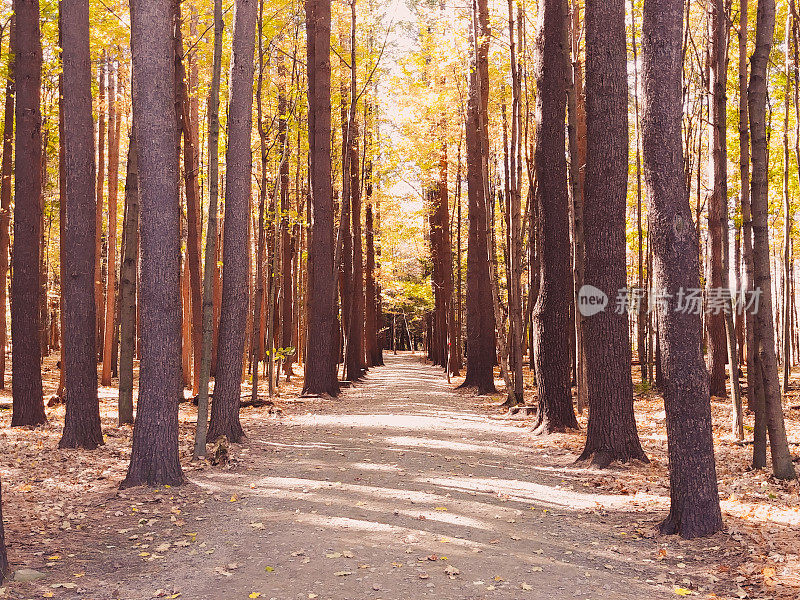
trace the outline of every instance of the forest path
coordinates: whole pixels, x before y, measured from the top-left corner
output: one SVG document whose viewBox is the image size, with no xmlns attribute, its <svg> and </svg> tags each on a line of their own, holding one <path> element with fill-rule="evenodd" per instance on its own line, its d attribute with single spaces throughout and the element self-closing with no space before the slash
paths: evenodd
<svg viewBox="0 0 800 600">
<path fill-rule="evenodd" d="M 149 556 L 143 560 L 124 529 L 113 572 L 93 573 L 80 583 L 102 585 L 108 598 L 137 599 L 177 593 L 192 600 L 233 600 L 249 598 L 362 600 L 473 599 L 649 599 L 673 597 L 686 572 L 667 563 L 703 561 L 699 555 L 658 560 L 658 541 L 636 535 L 643 517 L 629 496 L 599 496 L 580 486 L 570 454 L 544 454 L 528 445 L 531 433 L 519 423 L 491 417 L 475 403 L 481 399 L 452 389 L 440 369 L 423 364 L 418 356 L 386 354 L 386 367 L 375 368 L 335 400 L 314 399 L 308 412 L 289 409 L 284 417 L 246 423 L 248 438 L 229 467 L 191 472 L 190 484 L 177 494 L 189 494 L 179 517 L 186 525 L 135 539 L 149 539 Z M 148 527 L 147 520 L 140 510 L 128 516 L 136 533 Z M 168 499 L 162 496 L 159 513 L 169 515 Z M 133 489 L 120 503 L 136 498 Z M 88 588 L 81 598 L 96 598 Z"/>
</svg>

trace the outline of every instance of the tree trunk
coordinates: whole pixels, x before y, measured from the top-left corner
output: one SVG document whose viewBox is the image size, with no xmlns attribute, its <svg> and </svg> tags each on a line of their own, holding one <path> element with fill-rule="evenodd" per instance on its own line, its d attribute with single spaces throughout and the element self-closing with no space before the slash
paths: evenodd
<svg viewBox="0 0 800 600">
<path fill-rule="evenodd" d="M 63 297 L 65 397 L 66 409 L 65 424 L 59 447 L 93 449 L 103 443 L 98 399 L 95 342 L 94 254 L 96 233 L 93 226 L 96 213 L 94 179 L 94 154 L 92 113 L 89 8 L 88 0 L 62 0 L 60 11 L 60 29 L 63 71 L 63 120 L 66 199 L 64 234 L 62 238 L 64 266 Z"/>
<path fill-rule="evenodd" d="M 698 241 L 685 188 L 681 134 L 682 102 L 681 96 L 683 0 L 649 0 L 644 6 L 642 48 L 645 106 L 642 123 L 645 176 L 650 215 L 650 233 L 656 289 L 663 297 L 657 300 L 658 336 L 663 359 L 664 394 L 667 424 L 671 503 L 669 516 L 659 527 L 664 534 L 677 533 L 686 538 L 710 535 L 720 530 L 722 525 L 714 457 L 708 377 L 700 347 L 702 327 L 697 311 L 680 311 L 678 293 L 699 288 Z"/>
<path fill-rule="evenodd" d="M 464 383 L 460 387 L 474 387 L 479 394 L 495 393 L 493 368 L 495 355 L 495 327 L 489 267 L 489 250 L 487 224 L 487 180 L 488 142 L 487 119 L 488 87 L 488 49 L 490 36 L 487 0 L 473 0 L 472 13 L 473 66 L 470 70 L 470 85 L 467 112 L 466 141 L 467 149 L 468 211 L 469 224 L 467 260 L 466 325 L 466 375 Z"/>
<path fill-rule="evenodd" d="M 281 324 L 280 345 L 284 359 L 283 370 L 288 382 L 292 376 L 296 350 L 290 352 L 289 348 L 293 347 L 294 302 L 293 287 L 293 258 L 294 254 L 290 218 L 291 209 L 290 202 L 290 164 L 288 152 L 289 145 L 288 136 L 288 117 L 286 90 L 287 85 L 285 69 L 279 81 L 279 113 L 284 116 L 279 119 L 279 132 L 282 128 L 283 140 L 279 139 L 280 148 L 286 151 L 282 156 L 279 170 L 280 182 L 280 205 L 281 211 L 280 232 L 282 263 L 281 276 L 282 280 L 281 287 L 282 298 L 281 305 Z M 294 74 L 294 63 L 292 73 Z"/>
<path fill-rule="evenodd" d="M 567 107 L 568 111 L 569 175 L 571 196 L 569 205 L 572 246 L 573 284 L 573 302 L 577 304 L 580 291 L 583 285 L 586 256 L 583 207 L 585 200 L 584 183 L 586 167 L 586 119 L 579 46 L 580 32 L 579 7 L 577 1 L 573 0 L 571 22 L 569 29 L 572 50 L 571 54 L 572 68 L 568 75 Z M 587 400 L 588 373 L 586 365 L 583 316 L 580 310 L 575 310 L 574 315 L 575 352 L 574 365 L 576 376 L 577 406 L 578 411 L 581 415 Z M 569 46 L 565 46 L 564 51 L 570 60 Z"/>
<path fill-rule="evenodd" d="M 521 134 L 521 88 L 520 77 L 521 63 L 517 54 L 518 50 L 515 40 L 515 36 L 514 1 L 508 0 L 510 54 L 512 85 L 511 134 L 510 147 L 510 196 L 509 200 L 510 244 L 509 252 L 511 267 L 508 277 L 510 332 L 510 369 L 514 381 L 513 396 L 516 401 L 521 403 L 524 399 L 523 360 L 523 334 L 524 330 L 523 317 L 522 284 L 523 261 L 522 238 L 522 215 L 521 192 L 522 179 Z M 448 272 L 452 272 L 449 266 L 453 261 L 449 260 Z"/>
<path fill-rule="evenodd" d="M 719 305 L 719 291 L 729 289 L 728 274 L 723 268 L 723 241 L 727 236 L 727 165 L 725 107 L 726 95 L 725 91 L 727 59 L 727 23 L 722 0 L 713 0 L 709 7 L 712 24 L 711 28 L 709 57 L 710 69 L 710 113 L 712 141 L 712 150 L 710 164 L 713 186 L 708 209 L 708 225 L 710 248 L 710 279 L 706 296 L 718 298 L 715 304 Z M 723 398 L 727 397 L 725 374 L 727 355 L 725 327 L 725 311 L 712 307 L 705 315 L 709 347 L 709 384 L 711 396 Z"/>
<path fill-rule="evenodd" d="M 643 231 L 641 141 L 641 132 L 639 94 L 639 67 L 637 55 L 635 0 L 630 0 L 631 12 L 631 43 L 633 60 L 634 82 L 633 92 L 634 106 L 636 155 L 637 211 L 637 248 L 638 252 L 637 261 L 637 269 L 638 273 L 637 286 L 642 294 L 646 294 L 644 268 L 644 240 Z M 648 338 L 647 327 L 647 301 L 641 301 L 637 308 L 637 351 L 640 369 L 641 382 L 648 381 L 648 354 L 646 342 Z"/>
<path fill-rule="evenodd" d="M 781 479 L 794 479 L 795 473 L 787 441 L 782 408 L 775 348 L 775 328 L 773 323 L 772 280 L 770 262 L 768 219 L 768 147 L 766 121 L 767 81 L 767 70 L 769 55 L 772 48 L 775 23 L 775 0 L 759 0 L 756 28 L 756 47 L 751 59 L 751 70 L 748 91 L 749 118 L 752 132 L 752 162 L 751 203 L 753 215 L 753 257 L 755 292 L 760 294 L 760 300 L 755 317 L 755 326 L 760 346 L 760 357 L 763 386 L 766 422 L 769 438 L 774 477 Z"/>
<path fill-rule="evenodd" d="M 366 257 L 365 278 L 365 348 L 367 359 L 367 364 L 371 367 L 383 365 L 382 353 L 379 345 L 378 336 L 376 284 L 375 278 L 374 227 L 373 204 L 372 196 L 373 190 L 371 176 L 372 164 L 370 160 L 367 167 L 367 181 L 366 185 L 367 201 L 365 212 Z"/>
<path fill-rule="evenodd" d="M 225 230 L 223 242 L 223 270 L 221 315 L 219 328 L 217 369 L 209 435 L 211 441 L 225 435 L 231 443 L 240 441 L 244 434 L 239 419 L 240 392 L 248 306 L 249 251 L 248 218 L 250 205 L 252 160 L 251 147 L 255 37 L 258 0 L 236 0 L 236 10 L 233 38 L 233 64 L 231 72 L 231 96 L 228 121 L 228 139 L 225 205 Z"/>
<path fill-rule="evenodd" d="M 783 319 L 782 326 L 783 392 L 787 393 L 791 369 L 790 350 L 790 299 L 791 295 L 790 274 L 792 221 L 791 206 L 791 199 L 789 193 L 789 169 L 790 161 L 789 138 L 789 120 L 791 89 L 791 69 L 790 65 L 792 17 L 791 11 L 788 9 L 785 24 L 784 47 L 784 75 L 785 79 L 784 94 L 783 151 L 783 187 L 782 192 L 784 224 L 783 237 L 783 260 L 782 271 L 783 275 L 782 304 Z"/>
<path fill-rule="evenodd" d="M 12 15 L 9 25 L 9 47 L 8 70 L 5 95 L 2 166 L 0 172 L 1 181 L 0 186 L 0 314 L 7 314 L 7 299 L 8 283 L 11 201 L 13 161 L 15 90 L 15 34 L 16 28 L 15 19 Z M 6 354 L 7 342 L 7 324 L 5 318 L 0 318 L 0 389 L 5 389 Z"/>
<path fill-rule="evenodd" d="M 330 155 L 330 40 L 331 0 L 305 0 L 308 45 L 307 54 L 309 111 L 308 118 L 311 190 L 313 201 L 313 217 L 308 258 L 309 283 L 308 288 L 308 334 L 314 336 L 314 343 L 308 343 L 303 393 L 338 395 L 339 387 L 336 370 L 338 343 L 337 321 L 335 311 L 336 280 L 334 263 L 333 212 Z"/>
<path fill-rule="evenodd" d="M 352 260 L 351 315 L 349 320 L 346 362 L 346 378 L 351 381 L 361 379 L 365 371 L 364 364 L 363 339 L 364 321 L 364 293 L 361 212 L 361 200 L 359 174 L 359 125 L 353 113 L 350 125 L 350 155 L 349 165 L 351 182 L 350 186 L 351 196 L 352 248 Z M 355 89 L 355 76 L 353 76 L 351 110 L 355 107 L 356 94 Z"/>
<path fill-rule="evenodd" d="M 109 70 L 108 101 L 109 144 L 108 163 L 108 202 L 107 269 L 107 274 L 105 300 L 105 321 L 101 383 L 105 386 L 111 386 L 111 370 L 115 313 L 116 261 L 117 198 L 118 194 L 119 148 L 119 140 L 117 134 L 117 67 L 113 66 Z"/>
<path fill-rule="evenodd" d="M 16 116 L 14 239 L 12 254 L 11 313 L 12 345 L 12 385 L 13 401 L 12 426 L 35 426 L 46 422 L 42 393 L 41 362 L 41 350 L 39 337 L 40 275 L 41 198 L 42 190 L 42 148 L 40 98 L 42 55 L 39 21 L 39 0 L 14 0 L 13 9 L 16 19 L 15 56 Z"/>
<path fill-rule="evenodd" d="M 711 164 L 714 184 L 709 204 L 709 228 L 712 242 L 711 279 L 712 296 L 722 300 L 721 312 L 716 306 L 709 315 L 711 347 L 710 392 L 715 396 L 715 370 L 721 366 L 714 361 L 720 361 L 723 370 L 722 379 L 722 393 L 724 398 L 725 386 L 724 370 L 726 359 L 729 367 L 732 401 L 732 433 L 737 440 L 743 440 L 743 418 L 740 392 L 737 343 L 733 320 L 733 307 L 731 303 L 728 214 L 727 145 L 727 73 L 728 63 L 729 15 L 726 10 L 724 0 L 714 0 L 709 9 L 711 13 L 710 72 L 712 147 Z M 718 348 L 719 340 L 714 338 L 720 333 L 715 330 L 717 317 L 723 321 L 724 347 Z M 719 251 L 719 257 L 714 253 Z"/>
<path fill-rule="evenodd" d="M 105 50 L 97 67 L 98 73 L 98 136 L 97 159 L 96 199 L 95 282 L 96 326 L 96 350 L 99 360 L 103 359 L 104 322 L 105 312 L 103 288 L 102 267 L 103 212 L 104 202 L 105 162 L 107 73 L 108 68 Z"/>
<path fill-rule="evenodd" d="M 264 274 L 265 232 L 265 204 L 267 192 L 267 160 L 268 154 L 266 130 L 264 124 L 262 107 L 264 66 L 263 29 L 263 16 L 264 0 L 259 0 L 259 6 L 257 30 L 258 42 L 258 77 L 256 91 L 256 103 L 257 127 L 260 141 L 261 175 L 256 228 L 255 295 L 253 303 L 253 325 L 255 329 L 250 348 L 251 364 L 251 398 L 254 402 L 258 399 L 259 366 L 264 357 L 264 330 L 265 326 L 262 309 L 264 294 Z M 283 55 L 277 54 L 279 86 L 283 83 Z M 283 131 L 285 125 L 284 112 L 279 109 L 279 131 Z M 282 94 L 279 98 L 279 107 L 283 107 Z M 272 386 L 270 380 L 270 397 L 272 394 Z"/>
<path fill-rule="evenodd" d="M 191 382 L 194 395 L 198 393 L 199 381 L 199 367 L 201 360 L 202 332 L 202 303 L 200 257 L 201 248 L 200 241 L 202 228 L 201 216 L 199 148 L 197 147 L 198 131 L 195 108 L 196 98 L 191 96 L 187 81 L 192 79 L 193 62 L 188 77 L 182 58 L 184 51 L 180 26 L 175 28 L 176 60 L 176 83 L 178 87 L 180 107 L 180 128 L 183 139 L 183 171 L 186 201 L 187 233 L 186 253 L 189 276 L 191 317 L 190 322 L 190 332 L 193 362 Z"/>
<path fill-rule="evenodd" d="M 535 429 L 536 433 L 549 433 L 578 427 L 573 407 L 570 380 L 570 334 L 572 327 L 570 308 L 573 293 L 570 263 L 569 216 L 565 146 L 566 95 L 570 67 L 564 49 L 567 44 L 567 3 L 563 0 L 545 0 L 539 9 L 534 70 L 537 84 L 535 138 L 536 201 L 538 205 L 541 256 L 540 287 L 533 318 L 536 346 L 534 350 L 536 378 L 539 390 L 539 407 Z"/>
<path fill-rule="evenodd" d="M 586 69 L 587 153 L 584 215 L 586 250 L 585 292 L 579 296 L 578 311 L 586 314 L 583 324 L 588 383 L 589 416 L 586 443 L 581 458 L 604 468 L 614 461 L 647 460 L 639 440 L 634 413 L 631 373 L 631 350 L 627 311 L 604 310 L 592 315 L 580 301 L 588 297 L 588 286 L 592 286 L 611 298 L 616 298 L 619 290 L 627 287 L 626 247 L 626 221 L 628 170 L 628 114 L 627 57 L 625 26 L 625 0 L 589 0 L 586 6 Z"/>
<path fill-rule="evenodd" d="M 139 235 L 139 201 L 137 153 L 135 133 L 131 133 L 129 141 L 125 195 L 126 207 L 124 229 L 124 244 L 122 250 L 122 262 L 120 276 L 120 345 L 118 415 L 120 425 L 133 423 L 133 363 L 135 351 L 136 329 L 136 294 Z"/>
<path fill-rule="evenodd" d="M 208 151 L 209 203 L 203 276 L 203 297 L 201 361 L 199 367 L 198 414 L 193 459 L 205 456 L 208 421 L 208 392 L 211 369 L 214 328 L 214 282 L 216 278 L 217 252 L 217 213 L 219 174 L 219 93 L 221 74 L 223 30 L 222 0 L 214 0 L 214 38 L 211 87 L 209 92 L 208 109 L 209 132 L 208 137 Z"/>
<path fill-rule="evenodd" d="M 134 0 L 131 4 L 131 37 L 134 123 L 136 131 L 141 213 L 140 322 L 141 331 L 140 382 L 130 466 L 121 487 L 171 485 L 179 485 L 184 481 L 178 454 L 178 412 L 177 395 L 181 389 L 180 372 L 180 323 L 179 300 L 180 256 L 180 219 L 178 177 L 178 137 L 175 105 L 173 28 L 175 24 L 173 5 L 159 0 Z"/>
</svg>

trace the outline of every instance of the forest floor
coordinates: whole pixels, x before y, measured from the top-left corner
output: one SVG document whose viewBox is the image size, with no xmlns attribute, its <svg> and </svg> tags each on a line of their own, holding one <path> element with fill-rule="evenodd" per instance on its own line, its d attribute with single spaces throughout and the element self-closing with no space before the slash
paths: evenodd
<svg viewBox="0 0 800 600">
<path fill-rule="evenodd" d="M 621 465 L 602 471 L 573 465 L 583 445 L 583 431 L 533 438 L 526 419 L 507 419 L 497 407 L 499 399 L 454 391 L 441 370 L 424 364 L 419 356 L 386 354 L 386 366 L 374 369 L 337 399 L 300 398 L 298 381 L 282 386 L 277 411 L 265 407 L 242 409 L 246 442 L 230 446 L 225 464 L 189 463 L 196 414 L 190 402 L 182 405 L 180 439 L 187 484 L 177 488 L 117 490 L 129 460 L 131 427 L 116 427 L 115 388 L 101 388 L 105 446 L 93 452 L 58 449 L 64 406 L 48 408 L 49 425 L 33 430 L 9 429 L 10 410 L 0 411 L 0 470 L 7 541 L 13 570 L 32 569 L 43 576 L 36 581 L 6 583 L 0 598 L 152 599 L 232 600 L 248 598 L 361 600 L 366 599 L 652 599 L 691 595 L 701 598 L 797 598 L 800 594 L 800 504 L 797 483 L 775 483 L 766 473 L 746 471 L 750 449 L 728 439 L 728 404 L 714 401 L 717 460 L 726 531 L 706 539 L 688 541 L 655 535 L 654 526 L 665 516 L 669 501 L 663 404 L 655 393 L 643 392 L 637 399 L 637 421 L 650 464 Z M 788 409 L 788 428 L 795 455 L 800 441 L 800 409 Z M 57 371 L 50 362 L 46 386 L 56 385 Z"/>
</svg>

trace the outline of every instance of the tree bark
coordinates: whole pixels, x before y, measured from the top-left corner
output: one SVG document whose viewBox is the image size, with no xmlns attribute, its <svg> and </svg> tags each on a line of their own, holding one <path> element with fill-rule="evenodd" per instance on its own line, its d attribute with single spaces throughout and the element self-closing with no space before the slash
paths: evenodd
<svg viewBox="0 0 800 600">
<path fill-rule="evenodd" d="M 775 0 L 759 0 L 756 25 L 756 47 L 751 59 L 751 70 L 748 91 L 748 104 L 752 138 L 752 162 L 751 203 L 753 215 L 753 257 L 755 292 L 760 294 L 760 302 L 754 320 L 760 347 L 759 353 L 764 392 L 766 424 L 769 437 L 774 477 L 781 479 L 794 479 L 795 472 L 788 446 L 782 410 L 775 345 L 775 328 L 773 323 L 772 280 L 770 262 L 768 219 L 768 147 L 766 121 L 767 81 L 767 70 L 769 55 L 772 49 L 775 24 Z"/>
<path fill-rule="evenodd" d="M 538 206 L 541 258 L 539 293 L 533 315 L 535 370 L 539 392 L 537 421 L 534 429 L 536 433 L 549 433 L 578 427 L 573 407 L 570 380 L 570 334 L 572 326 L 570 307 L 573 293 L 570 263 L 569 216 L 565 146 L 566 95 L 570 67 L 564 49 L 567 42 L 567 3 L 563 0 L 545 0 L 539 9 L 534 70 L 537 84 L 535 138 L 536 201 Z"/>
<path fill-rule="evenodd" d="M 733 307 L 731 303 L 728 214 L 727 143 L 727 76 L 728 62 L 729 16 L 724 0 L 714 0 L 710 8 L 711 14 L 710 71 L 712 146 L 711 164 L 714 184 L 709 204 L 709 229 L 712 234 L 711 286 L 717 296 L 723 291 L 724 309 L 708 315 L 713 325 L 717 316 L 721 317 L 725 344 L 721 350 L 716 347 L 720 340 L 713 339 L 719 333 L 712 328 L 709 332 L 712 339 L 710 389 L 712 395 L 720 395 L 714 393 L 715 370 L 720 366 L 714 362 L 720 360 L 723 368 L 722 389 L 725 393 L 724 369 L 726 358 L 729 368 L 732 402 L 732 433 L 736 440 L 743 440 L 743 419 L 740 389 L 737 342 L 733 319 Z M 720 256 L 714 255 L 718 249 Z"/>
<path fill-rule="evenodd" d="M 248 306 L 249 251 L 248 218 L 250 208 L 252 163 L 251 144 L 256 18 L 258 4 L 257 0 L 236 0 L 236 11 L 233 38 L 233 64 L 231 72 L 231 98 L 229 107 L 225 216 L 225 226 L 223 244 L 222 305 L 218 337 L 218 354 L 214 396 L 208 437 L 213 440 L 225 435 L 231 443 L 240 441 L 244 434 L 239 419 L 240 392 Z"/>
<path fill-rule="evenodd" d="M 46 422 L 42 392 L 41 351 L 39 335 L 40 313 L 40 253 L 42 174 L 42 147 L 40 97 L 42 56 L 39 20 L 39 0 L 14 0 L 13 9 L 16 19 L 15 60 L 16 116 L 14 238 L 12 254 L 11 313 L 12 347 L 12 387 L 13 399 L 12 426 L 35 426 Z"/>
<path fill-rule="evenodd" d="M 364 294 L 362 237 L 361 216 L 361 199 L 359 175 L 360 168 L 358 139 L 359 135 L 359 125 L 353 114 L 350 126 L 350 158 L 349 163 L 350 175 L 352 239 L 352 258 L 351 315 L 349 320 L 346 361 L 346 378 L 351 381 L 361 379 L 365 371 L 364 364 L 363 339 L 364 323 Z M 355 108 L 355 79 L 353 75 L 352 92 L 351 108 Z"/>
<path fill-rule="evenodd" d="M 287 85 L 285 69 L 279 82 L 279 107 L 279 113 L 284 116 L 279 119 L 279 130 L 282 130 L 282 139 L 279 139 L 279 144 L 283 152 L 279 170 L 280 184 L 280 206 L 281 210 L 280 233 L 282 263 L 281 276 L 281 322 L 280 345 L 283 357 L 283 370 L 288 382 L 293 374 L 292 366 L 295 361 L 296 350 L 289 353 L 288 348 L 293 347 L 294 297 L 293 290 L 294 260 L 294 241 L 292 235 L 290 217 L 291 208 L 290 203 L 290 164 L 288 152 L 289 144 L 287 95 L 286 90 Z M 292 73 L 294 74 L 294 63 Z"/>
<path fill-rule="evenodd" d="M 100 63 L 97 68 L 98 72 L 98 136 L 97 159 L 96 199 L 95 282 L 96 328 L 96 351 L 100 361 L 103 357 L 104 323 L 105 312 L 103 288 L 102 265 L 103 214 L 104 200 L 106 130 L 106 103 L 107 81 L 107 56 L 104 50 Z"/>
<path fill-rule="evenodd" d="M 331 150 L 330 131 L 330 40 L 331 0 L 305 0 L 308 45 L 307 52 L 309 115 L 308 120 L 311 188 L 313 203 L 313 210 L 308 260 L 309 283 L 308 288 L 308 336 L 313 335 L 314 343 L 308 343 L 303 393 L 338 395 L 339 387 L 336 371 L 338 344 L 337 321 L 335 311 L 336 282 L 334 261 L 333 212 L 330 154 Z"/>
<path fill-rule="evenodd" d="M 637 36 L 634 0 L 630 0 L 631 12 L 631 43 L 633 60 L 634 82 L 633 90 L 635 127 L 637 195 L 637 248 L 638 252 L 637 261 L 637 287 L 645 293 L 644 256 L 642 177 L 641 152 L 641 133 L 639 91 L 639 69 L 636 36 Z M 646 342 L 648 338 L 647 327 L 648 318 L 646 314 L 647 308 L 646 302 L 641 302 L 637 308 L 637 351 L 642 382 L 648 381 L 648 351 Z"/>
<path fill-rule="evenodd" d="M 789 174 L 790 160 L 789 137 L 789 120 L 791 89 L 791 40 L 792 18 L 791 10 L 787 10 L 784 40 L 784 75 L 785 79 L 784 94 L 783 151 L 783 187 L 782 192 L 784 222 L 783 233 L 783 260 L 782 271 L 783 275 L 782 304 L 783 319 L 782 324 L 782 334 L 783 390 L 785 394 L 788 388 L 791 369 L 790 344 L 791 329 L 790 324 L 790 303 L 791 293 L 790 276 L 792 220 L 791 207 L 791 199 L 789 193 Z"/>
<path fill-rule="evenodd" d="M 510 368 L 513 378 L 513 399 L 520 403 L 524 401 L 523 357 L 523 334 L 524 330 L 523 317 L 522 284 L 523 260 L 522 237 L 522 214 L 521 191 L 522 180 L 521 133 L 521 87 L 520 78 L 521 62 L 518 57 L 517 41 L 521 44 L 522 40 L 515 40 L 514 6 L 514 1 L 508 0 L 510 53 L 512 84 L 511 134 L 510 147 L 510 193 L 509 204 L 510 238 L 511 244 L 509 250 L 511 268 L 508 277 L 509 310 L 510 324 Z"/>
<path fill-rule="evenodd" d="M 129 141 L 125 190 L 125 200 L 126 204 L 124 240 L 120 278 L 120 343 L 118 417 L 120 425 L 133 423 L 133 363 L 135 351 L 136 329 L 136 307 L 139 234 L 139 209 L 138 164 L 135 133 L 131 132 Z"/>
<path fill-rule="evenodd" d="M 0 314 L 6 315 L 8 303 L 7 297 L 8 285 L 10 228 L 13 161 L 15 95 L 15 35 L 16 27 L 13 15 L 9 23 L 9 47 L 8 70 L 5 93 L 2 166 L 0 170 Z M 7 342 L 7 326 L 6 319 L 0 317 L 0 389 L 5 389 L 6 354 Z"/>
<path fill-rule="evenodd" d="M 709 8 L 712 23 L 711 27 L 709 56 L 710 74 L 709 90 L 711 95 L 709 111 L 711 122 L 712 150 L 710 164 L 713 186 L 708 209 L 708 225 L 710 248 L 710 278 L 707 295 L 718 294 L 718 290 L 729 289 L 728 275 L 723 268 L 723 241 L 727 236 L 727 171 L 725 90 L 727 61 L 727 23 L 722 0 L 713 0 Z M 725 311 L 714 309 L 706 312 L 705 319 L 708 332 L 709 372 L 710 396 L 727 398 L 725 375 L 727 352 L 725 328 Z"/>
<path fill-rule="evenodd" d="M 570 224 L 572 243 L 573 286 L 574 294 L 573 302 L 577 305 L 579 293 L 584 281 L 586 254 L 584 219 L 586 156 L 586 115 L 582 77 L 579 42 L 581 36 L 578 1 L 572 0 L 571 26 L 569 30 L 572 50 L 571 54 L 572 68 L 569 74 L 567 98 L 570 192 Z M 575 354 L 574 359 L 578 413 L 582 415 L 587 399 L 588 376 L 586 364 L 583 315 L 577 309 L 574 313 Z M 564 50 L 570 60 L 569 45 Z"/>
<path fill-rule="evenodd" d="M 466 134 L 467 156 L 468 212 L 469 224 L 467 262 L 466 322 L 466 376 L 461 388 L 475 388 L 479 394 L 495 393 L 493 368 L 495 360 L 495 327 L 489 267 L 489 250 L 487 224 L 488 154 L 487 108 L 488 98 L 488 51 L 490 35 L 487 0 L 473 0 L 472 11 L 473 66 L 470 70 L 470 87 L 468 100 Z"/>
<path fill-rule="evenodd" d="M 588 0 L 586 7 L 586 73 L 587 151 L 584 215 L 586 255 L 585 285 L 599 289 L 609 298 L 617 298 L 618 290 L 627 288 L 626 223 L 628 168 L 628 114 L 627 55 L 625 27 L 625 0 Z M 627 311 L 618 311 L 607 309 L 584 319 L 585 355 L 587 366 L 589 415 L 586 444 L 580 458 L 604 468 L 614 461 L 647 460 L 639 440 L 634 413 L 631 373 L 631 350 Z"/>
<path fill-rule="evenodd" d="M 642 121 L 644 163 L 650 218 L 650 233 L 655 281 L 658 330 L 664 381 L 664 394 L 667 424 L 671 503 L 669 516 L 659 527 L 664 534 L 678 533 L 685 538 L 711 535 L 722 528 L 714 455 L 708 377 L 700 347 L 702 328 L 699 314 L 693 311 L 680 311 L 678 294 L 699 288 L 698 241 L 685 188 L 681 133 L 682 101 L 681 97 L 683 0 L 649 0 L 644 4 L 642 49 L 645 108 Z"/>
<path fill-rule="evenodd" d="M 66 409 L 65 424 L 59 447 L 94 449 L 103 442 L 99 409 L 95 344 L 96 311 L 94 293 L 95 239 L 94 218 L 96 213 L 91 75 L 89 8 L 89 0 L 62 0 L 60 11 L 60 29 L 63 71 L 63 118 L 66 200 L 64 231 L 62 239 L 64 267 L 63 298 L 65 397 Z"/>
<path fill-rule="evenodd" d="M 108 149 L 108 213 L 107 220 L 108 224 L 107 245 L 107 272 L 105 302 L 105 321 L 101 383 L 105 386 L 111 386 L 111 370 L 115 314 L 116 278 L 116 240 L 117 218 L 118 179 L 119 165 L 119 143 L 117 127 L 117 66 L 112 66 L 109 70 L 108 101 L 109 144 Z"/>
<path fill-rule="evenodd" d="M 214 38 L 211 86 L 208 103 L 208 152 L 209 202 L 203 277 L 203 297 L 201 362 L 199 368 L 198 413 L 193 458 L 197 459 L 205 455 L 208 424 L 209 384 L 211 370 L 214 329 L 214 282 L 216 278 L 217 252 L 217 227 L 219 172 L 219 97 L 221 73 L 223 31 L 222 0 L 214 0 Z"/>
<path fill-rule="evenodd" d="M 179 305 L 180 247 L 179 242 L 180 220 L 178 178 L 178 138 L 175 101 L 173 41 L 174 11 L 172 4 L 157 0 L 134 0 L 131 4 L 131 29 L 133 109 L 136 128 L 141 213 L 140 232 L 141 253 L 140 320 L 141 333 L 140 384 L 130 464 L 123 488 L 141 485 L 180 485 L 184 480 L 178 454 L 178 394 L 181 390 L 180 371 L 180 314 Z"/>
<path fill-rule="evenodd" d="M 200 256 L 201 248 L 200 241 L 202 229 L 201 216 L 199 148 L 197 147 L 198 127 L 195 108 L 196 98 L 190 96 L 190 90 L 186 80 L 192 80 L 193 62 L 188 77 L 182 56 L 184 52 L 181 29 L 177 26 L 175 31 L 176 57 L 176 82 L 178 86 L 180 107 L 180 130 L 183 140 L 183 173 L 185 190 L 187 225 L 187 237 L 186 254 L 189 277 L 191 318 L 190 319 L 190 333 L 192 348 L 192 387 L 194 395 L 198 393 L 199 381 L 199 367 L 201 360 L 202 332 L 202 304 Z"/>
</svg>

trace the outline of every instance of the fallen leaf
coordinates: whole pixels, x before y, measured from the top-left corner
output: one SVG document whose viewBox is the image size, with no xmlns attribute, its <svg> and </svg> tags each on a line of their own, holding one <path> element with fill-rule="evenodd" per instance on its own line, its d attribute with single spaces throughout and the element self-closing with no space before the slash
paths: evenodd
<svg viewBox="0 0 800 600">
<path fill-rule="evenodd" d="M 339 571 L 334 573 L 335 576 L 340 577 L 352 575 L 352 572 L 348 571 Z"/>
<path fill-rule="evenodd" d="M 262 594 L 259 592 L 251 592 L 248 597 L 252 599 L 261 597 Z"/>
<path fill-rule="evenodd" d="M 523 582 L 520 587 L 521 587 L 521 589 L 525 591 L 529 591 L 533 590 L 533 586 Z"/>
</svg>

